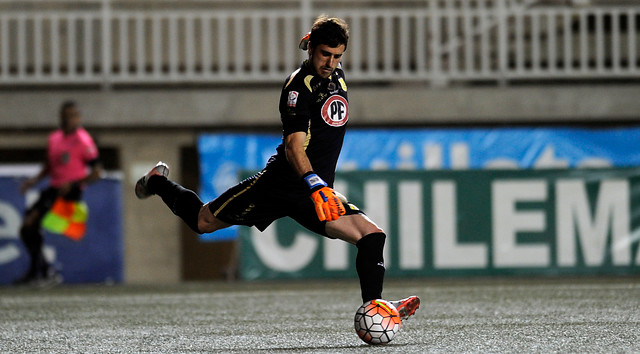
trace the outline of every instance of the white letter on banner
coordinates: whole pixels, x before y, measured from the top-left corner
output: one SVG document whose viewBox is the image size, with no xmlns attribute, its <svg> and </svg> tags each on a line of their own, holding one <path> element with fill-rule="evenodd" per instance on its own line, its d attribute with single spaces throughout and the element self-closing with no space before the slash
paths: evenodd
<svg viewBox="0 0 640 354">
<path fill-rule="evenodd" d="M 577 261 L 575 239 L 577 226 L 584 261 L 586 266 L 599 266 L 603 264 L 607 252 L 606 248 L 608 235 L 610 229 L 612 234 L 612 259 L 614 265 L 629 265 L 631 261 L 631 249 L 628 240 L 630 236 L 629 219 L 629 192 L 629 183 L 625 180 L 611 180 L 603 181 L 600 186 L 595 212 L 595 218 L 592 222 L 585 184 L 583 180 L 559 180 L 556 185 L 556 212 L 558 265 L 563 266 L 575 266 Z"/>
<path fill-rule="evenodd" d="M 388 232 L 389 220 L 389 208 L 388 187 L 388 183 L 384 181 L 378 181 L 376 182 L 366 182 L 364 188 L 366 209 L 364 209 L 370 219 L 386 232 Z M 385 266 L 388 268 L 391 263 L 389 255 L 390 249 L 389 242 L 387 241 L 384 248 L 384 255 Z"/>
<path fill-rule="evenodd" d="M 255 250 L 260 260 L 268 267 L 276 271 L 289 272 L 300 271 L 310 263 L 317 251 L 319 240 L 315 237 L 302 232 L 296 233 L 294 242 L 290 247 L 285 248 L 278 242 L 275 230 L 277 230 L 274 223 L 263 232 L 261 232 L 255 228 L 251 228 L 251 239 Z"/>
<path fill-rule="evenodd" d="M 443 166 L 442 145 L 435 143 L 428 143 L 423 146 L 424 164 L 424 168 L 428 170 L 433 169 L 441 169 Z"/>
<path fill-rule="evenodd" d="M 487 250 L 486 245 L 457 244 L 457 228 L 456 224 L 457 216 L 455 183 L 451 181 L 435 181 L 432 186 L 433 220 L 434 264 L 434 268 L 486 268 L 488 263 L 487 258 Z"/>
<path fill-rule="evenodd" d="M 569 162 L 565 159 L 560 159 L 556 157 L 555 152 L 555 148 L 551 145 L 546 145 L 543 151 L 534 163 L 534 168 L 539 169 L 564 168 L 569 168 Z"/>
<path fill-rule="evenodd" d="M 0 202 L 0 226 L 0 239 L 18 239 L 18 231 L 21 219 L 19 214 L 15 208 L 10 204 L 4 202 Z M 0 265 L 10 263 L 20 257 L 20 251 L 17 245 L 12 243 L 8 243 L 0 249 Z"/>
<path fill-rule="evenodd" d="M 336 240 L 323 237 L 323 262 L 325 270 L 344 270 L 348 269 L 349 263 L 350 261 L 348 253 L 348 248 L 352 246 L 348 243 L 341 240 Z M 338 192 L 348 197 L 347 183 L 343 181 L 336 181 L 334 184 L 334 189 Z"/>
<path fill-rule="evenodd" d="M 469 147 L 467 143 L 456 143 L 452 144 L 450 154 L 451 165 L 451 169 L 459 170 L 460 169 L 469 169 Z"/>
<path fill-rule="evenodd" d="M 537 180 L 521 180 L 517 181 L 496 180 L 492 184 L 493 261 L 495 267 L 506 267 L 549 266 L 550 262 L 549 249 L 548 245 L 535 245 L 531 244 L 517 245 L 517 232 L 522 231 L 544 231 L 546 226 L 545 215 L 542 211 L 516 211 L 516 203 L 524 201 L 544 201 L 547 197 L 547 182 Z"/>
<path fill-rule="evenodd" d="M 424 266 L 423 245 L 423 212 L 422 203 L 423 199 L 422 184 L 416 181 L 401 182 L 398 187 L 399 207 L 398 215 L 399 217 L 399 255 L 400 259 L 399 264 L 402 269 L 420 269 Z"/>
</svg>

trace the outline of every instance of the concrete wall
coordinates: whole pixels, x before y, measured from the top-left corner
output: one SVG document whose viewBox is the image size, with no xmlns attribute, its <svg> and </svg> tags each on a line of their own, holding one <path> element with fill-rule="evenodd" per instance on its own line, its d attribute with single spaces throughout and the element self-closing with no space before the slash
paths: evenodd
<svg viewBox="0 0 640 354">
<path fill-rule="evenodd" d="M 157 196 L 144 200 L 138 200 L 133 193 L 135 182 L 161 159 L 174 168 L 172 179 L 180 183 L 179 165 L 180 160 L 179 151 L 182 146 L 194 144 L 192 135 L 179 132 L 151 133 L 141 132 L 133 133 L 127 132 L 115 133 L 101 132 L 98 137 L 102 144 L 118 147 L 125 177 L 123 186 L 125 281 L 132 283 L 178 282 L 180 278 L 180 228 L 179 221 Z"/>
<path fill-rule="evenodd" d="M 399 124 L 418 125 L 449 124 L 538 124 L 542 122 L 581 123 L 595 123 L 615 120 L 630 123 L 638 122 L 640 103 L 637 97 L 640 92 L 640 84 L 584 86 L 532 86 L 500 87 L 490 86 L 434 89 L 420 85 L 406 85 L 371 87 L 349 86 L 351 124 L 362 125 L 380 124 L 395 125 Z M 252 89 L 230 88 L 179 90 L 131 90 L 103 91 L 96 89 L 45 91 L 0 91 L 0 128 L 5 130 L 55 127 L 57 123 L 56 112 L 61 101 L 72 97 L 82 105 L 85 126 L 90 128 L 129 129 L 150 127 L 191 128 L 250 127 L 280 126 L 277 106 L 280 90 L 279 85 Z"/>
<path fill-rule="evenodd" d="M 133 188 L 135 181 L 160 159 L 173 166 L 172 177 L 180 182 L 180 151 L 182 147 L 195 145 L 199 132 L 231 128 L 253 130 L 260 128 L 279 129 L 277 104 L 280 88 L 275 86 L 248 89 L 232 88 L 104 91 L 93 89 L 33 91 L 24 89 L 0 91 L 0 148 L 44 148 L 47 131 L 57 126 L 57 109 L 62 100 L 71 98 L 77 100 L 83 113 L 84 124 L 94 135 L 101 145 L 117 148 L 125 180 L 123 185 L 125 250 L 125 280 L 131 283 L 173 283 L 181 280 L 180 221 L 156 197 L 141 202 L 134 197 Z M 359 126 L 376 125 L 404 125 L 427 126 L 431 125 L 526 124 L 532 125 L 549 123 L 574 124 L 640 123 L 640 85 L 545 86 L 452 88 L 436 89 L 418 86 L 350 87 L 350 124 Z"/>
</svg>

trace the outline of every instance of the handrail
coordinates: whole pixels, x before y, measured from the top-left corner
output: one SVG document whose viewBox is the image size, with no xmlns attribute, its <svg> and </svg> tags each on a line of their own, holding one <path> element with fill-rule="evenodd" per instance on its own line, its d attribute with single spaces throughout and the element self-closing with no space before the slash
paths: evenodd
<svg viewBox="0 0 640 354">
<path fill-rule="evenodd" d="M 576 7 L 569 5 L 548 6 L 546 2 L 503 0 L 457 0 L 349 1 L 281 0 L 268 4 L 260 0 L 242 3 L 218 1 L 161 1 L 150 7 L 147 2 L 117 1 L 113 0 L 53 1 L 30 0 L 0 3 L 0 85 L 148 85 L 167 84 L 280 83 L 307 54 L 297 49 L 297 40 L 308 28 L 313 15 L 321 12 L 345 18 L 351 27 L 351 41 L 343 62 L 350 82 L 419 82 L 438 85 L 484 81 L 506 83 L 522 80 L 577 80 L 640 79 L 640 6 L 625 5 Z"/>
</svg>

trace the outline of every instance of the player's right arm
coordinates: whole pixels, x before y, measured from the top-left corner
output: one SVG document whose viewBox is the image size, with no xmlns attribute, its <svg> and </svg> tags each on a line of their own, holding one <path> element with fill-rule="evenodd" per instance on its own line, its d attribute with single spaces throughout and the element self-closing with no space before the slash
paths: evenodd
<svg viewBox="0 0 640 354">
<path fill-rule="evenodd" d="M 311 170 L 312 172 L 312 167 L 304 149 L 304 145 L 306 138 L 306 133 L 301 131 L 297 132 L 291 133 L 284 138 L 286 156 L 289 163 L 299 177 L 301 177 Z"/>
<path fill-rule="evenodd" d="M 20 191 L 21 193 L 25 193 L 26 191 L 34 186 L 43 179 L 49 174 L 50 168 L 48 161 L 49 160 L 45 160 L 43 163 L 43 167 L 42 168 L 37 175 L 33 176 L 34 177 L 29 178 L 22 183 L 20 187 Z"/>
<path fill-rule="evenodd" d="M 285 146 L 285 152 L 288 162 L 300 178 L 302 178 L 310 189 L 311 198 L 314 203 L 317 215 L 320 221 L 333 221 L 337 219 L 346 212 L 342 204 L 337 197 L 334 191 L 319 176 L 314 173 L 310 162 L 306 154 L 304 147 L 306 136 L 306 132 L 294 132 L 286 136 L 284 140 Z"/>
</svg>

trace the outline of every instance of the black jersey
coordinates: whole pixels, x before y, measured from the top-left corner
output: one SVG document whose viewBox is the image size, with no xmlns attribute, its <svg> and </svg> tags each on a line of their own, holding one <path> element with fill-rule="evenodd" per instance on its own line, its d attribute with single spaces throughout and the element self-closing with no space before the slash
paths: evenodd
<svg viewBox="0 0 640 354">
<path fill-rule="evenodd" d="M 349 117 L 347 91 L 343 70 L 339 66 L 330 77 L 325 79 L 316 75 L 305 59 L 300 67 L 287 78 L 282 89 L 279 106 L 283 128 L 283 140 L 289 134 L 296 132 L 306 132 L 305 150 L 314 172 L 333 187 L 336 166 L 342 147 L 347 122 Z M 279 177 L 289 182 L 300 183 L 301 179 L 296 174 L 286 159 L 283 142 L 277 149 L 277 153 L 269 164 L 269 169 L 274 168 L 278 170 Z"/>
</svg>

